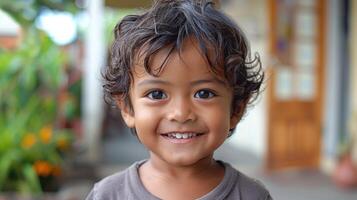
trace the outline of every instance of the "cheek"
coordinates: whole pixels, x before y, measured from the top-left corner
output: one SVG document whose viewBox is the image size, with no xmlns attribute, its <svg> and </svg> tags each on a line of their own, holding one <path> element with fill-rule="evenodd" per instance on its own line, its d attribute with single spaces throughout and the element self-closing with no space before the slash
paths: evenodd
<svg viewBox="0 0 357 200">
<path fill-rule="evenodd" d="M 159 118 L 160 118 L 159 112 L 156 111 L 151 108 L 149 108 L 145 106 L 136 106 L 134 111 L 135 113 L 135 127 L 138 134 L 139 135 L 145 136 L 147 133 L 151 132 L 151 133 L 155 131 L 159 122 Z"/>
<path fill-rule="evenodd" d="M 225 132 L 229 130 L 230 122 L 230 107 L 224 104 L 220 104 L 219 106 L 215 106 L 215 107 L 211 109 L 207 109 L 207 108 L 203 111 L 202 112 L 202 117 L 205 118 L 206 123 L 212 128 L 210 129 L 214 129 L 217 131 L 221 132 Z"/>
<path fill-rule="evenodd" d="M 212 128 L 213 128 L 218 131 L 224 133 L 228 132 L 230 124 L 229 121 L 229 115 L 221 113 L 223 114 L 219 115 L 216 113 L 213 118 L 211 122 L 212 126 L 211 124 Z"/>
</svg>

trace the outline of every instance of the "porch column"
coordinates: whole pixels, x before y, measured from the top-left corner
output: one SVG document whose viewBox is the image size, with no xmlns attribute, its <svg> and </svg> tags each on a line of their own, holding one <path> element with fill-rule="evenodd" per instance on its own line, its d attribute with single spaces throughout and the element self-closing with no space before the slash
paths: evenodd
<svg viewBox="0 0 357 200">
<path fill-rule="evenodd" d="M 349 121 L 351 127 L 350 128 L 354 145 L 352 150 L 352 154 L 354 162 L 357 163 L 357 123 L 356 125 L 357 117 L 357 63 L 357 1 L 350 1 L 350 17 L 349 15 L 350 28 L 351 32 L 350 33 L 350 47 L 349 45 L 350 51 L 350 56 L 351 76 L 350 78 L 351 82 L 350 93 L 351 111 Z"/>
<path fill-rule="evenodd" d="M 84 145 L 88 148 L 84 159 L 93 162 L 97 160 L 100 152 L 100 133 L 103 115 L 103 100 L 101 78 L 100 72 L 105 63 L 105 55 L 106 55 L 104 43 L 104 28 L 103 24 L 104 22 L 103 18 L 104 2 L 103 0 L 87 0 L 87 11 L 89 18 L 89 22 L 84 44 L 85 50 L 83 72 L 83 94 L 82 98 L 83 120 L 83 129 L 84 133 L 83 138 Z"/>
</svg>

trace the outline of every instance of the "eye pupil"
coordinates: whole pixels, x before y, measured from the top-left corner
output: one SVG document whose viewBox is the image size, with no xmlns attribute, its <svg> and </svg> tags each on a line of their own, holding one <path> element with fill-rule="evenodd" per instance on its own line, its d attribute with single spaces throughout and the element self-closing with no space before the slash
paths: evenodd
<svg viewBox="0 0 357 200">
<path fill-rule="evenodd" d="M 208 90 L 201 90 L 197 92 L 196 91 L 195 97 L 197 98 L 204 99 L 208 99 L 214 97 L 215 95 L 214 93 Z"/>
<path fill-rule="evenodd" d="M 200 92 L 199 90 L 198 96 L 201 98 L 208 98 L 210 95 L 208 91 L 201 90 Z"/>
<path fill-rule="evenodd" d="M 155 99 L 164 99 L 166 97 L 164 93 L 162 91 L 156 90 L 157 91 L 152 91 L 149 95 L 150 98 Z"/>
</svg>

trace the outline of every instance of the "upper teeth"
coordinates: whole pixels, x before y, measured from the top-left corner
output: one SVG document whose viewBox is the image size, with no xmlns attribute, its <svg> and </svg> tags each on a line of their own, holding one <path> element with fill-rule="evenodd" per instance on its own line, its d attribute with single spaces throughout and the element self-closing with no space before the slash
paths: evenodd
<svg viewBox="0 0 357 200">
<path fill-rule="evenodd" d="M 184 139 L 191 138 L 197 136 L 197 134 L 195 133 L 169 133 L 168 135 L 169 137 L 173 137 L 177 139 Z"/>
</svg>

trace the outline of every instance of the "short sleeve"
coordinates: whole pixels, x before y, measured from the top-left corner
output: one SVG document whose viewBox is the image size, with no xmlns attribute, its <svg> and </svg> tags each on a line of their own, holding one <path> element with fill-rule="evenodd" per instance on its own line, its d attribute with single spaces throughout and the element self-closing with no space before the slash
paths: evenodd
<svg viewBox="0 0 357 200">
<path fill-rule="evenodd" d="M 270 194 L 269 192 L 264 200 L 273 200 L 273 199 Z"/>
<path fill-rule="evenodd" d="M 94 186 L 93 189 L 90 191 L 85 200 L 96 200 L 94 193 Z"/>
</svg>

